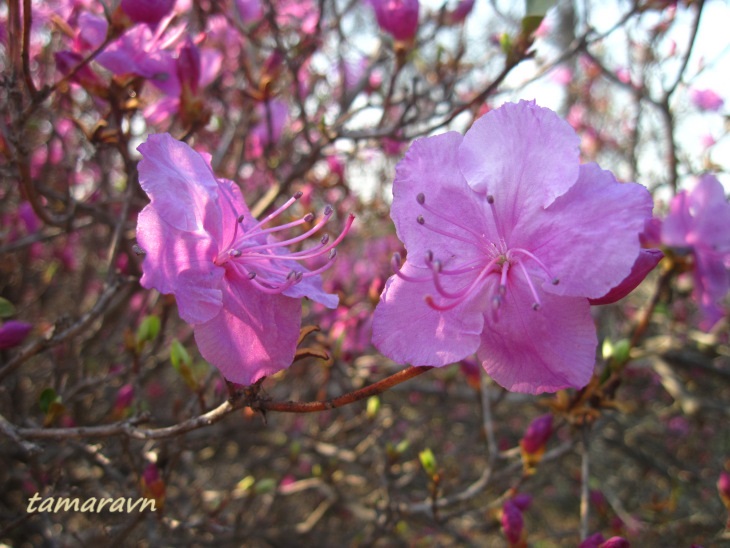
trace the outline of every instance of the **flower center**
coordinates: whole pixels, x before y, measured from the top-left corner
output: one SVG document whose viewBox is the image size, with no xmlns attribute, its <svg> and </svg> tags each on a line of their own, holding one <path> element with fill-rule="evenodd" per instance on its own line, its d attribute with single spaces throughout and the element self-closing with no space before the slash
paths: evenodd
<svg viewBox="0 0 730 548">
<path fill-rule="evenodd" d="M 520 277 L 514 274 L 515 269 L 522 274 L 521 278 L 528 286 L 533 298 L 532 309 L 538 311 L 542 303 L 532 277 L 557 285 L 559 281 L 539 258 L 529 250 L 518 247 L 510 247 L 502 236 L 496 241 L 490 240 L 487 236 L 434 208 L 427 204 L 424 193 L 419 193 L 415 199 L 430 219 L 421 214 L 415 219 L 419 225 L 446 238 L 469 244 L 476 248 L 476 253 L 465 257 L 453 256 L 447 259 L 450 268 L 445 268 L 444 262 L 434 257 L 433 252 L 428 251 L 424 260 L 425 266 L 431 270 L 431 276 L 411 276 L 401 272 L 401 256 L 395 253 L 392 263 L 396 275 L 407 281 L 420 282 L 432 280 L 436 291 L 436 295 L 425 295 L 425 301 L 431 308 L 441 311 L 451 310 L 477 293 L 488 283 L 493 289 L 489 299 L 493 320 L 497 321 L 509 284 L 515 284 Z M 500 235 L 493 195 L 487 195 L 486 199 L 491 209 L 497 235 Z M 457 290 L 449 289 L 457 281 L 463 281 Z M 438 219 L 441 223 L 433 223 L 431 218 Z"/>
<path fill-rule="evenodd" d="M 333 264 L 336 256 L 336 247 L 348 232 L 354 220 L 354 215 L 350 214 L 341 233 L 331 242 L 328 234 L 324 234 L 317 245 L 294 252 L 288 251 L 286 247 L 306 240 L 321 230 L 334 214 L 331 206 L 327 206 L 322 217 L 310 228 L 299 235 L 282 240 L 275 240 L 270 236 L 277 232 L 286 231 L 314 220 L 314 214 L 308 213 L 299 219 L 280 225 L 268 228 L 263 228 L 290 207 L 302 196 L 302 192 L 297 192 L 279 208 L 259 221 L 246 228 L 247 219 L 235 212 L 233 204 L 228 204 L 236 216 L 236 224 L 230 242 L 213 261 L 218 266 L 225 266 L 242 275 L 261 291 L 270 294 L 279 294 L 306 278 L 319 275 Z M 301 266 L 298 262 L 327 255 L 326 263 L 311 271 Z"/>
</svg>

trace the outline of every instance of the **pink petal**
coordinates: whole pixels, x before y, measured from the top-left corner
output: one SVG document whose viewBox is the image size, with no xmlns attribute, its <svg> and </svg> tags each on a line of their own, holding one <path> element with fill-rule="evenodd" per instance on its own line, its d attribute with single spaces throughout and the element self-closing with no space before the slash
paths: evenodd
<svg viewBox="0 0 730 548">
<path fill-rule="evenodd" d="M 658 249 L 641 249 L 639 254 L 629 275 L 618 285 L 611 289 L 608 293 L 601 297 L 596 299 L 589 299 L 590 305 L 601 305 L 613 303 L 623 298 L 633 291 L 645 278 L 650 271 L 654 269 L 664 256 L 664 253 Z"/>
<path fill-rule="evenodd" d="M 143 275 L 140 282 L 143 287 L 156 289 L 164 294 L 176 294 L 180 316 L 186 321 L 193 324 L 207 321 L 217 314 L 222 304 L 220 285 L 225 270 L 214 265 L 216 249 L 211 239 L 202 235 L 178 231 L 161 220 L 153 207 L 147 206 L 139 215 L 137 231 L 137 241 L 146 254 L 143 263 Z"/>
<path fill-rule="evenodd" d="M 537 311 L 532 308 L 533 298 L 524 280 L 509 284 L 497 323 L 486 322 L 478 355 L 486 372 L 499 384 L 508 390 L 534 394 L 553 392 L 566 388 L 582 388 L 590 380 L 594 367 L 597 342 L 595 327 L 591 318 L 588 301 L 582 298 L 574 298 L 543 294 L 541 308 Z"/>
<path fill-rule="evenodd" d="M 417 222 L 418 215 L 422 215 L 426 225 L 444 229 L 477 241 L 462 229 L 450 226 L 448 221 L 441 219 L 426 211 L 417 203 L 417 196 L 423 192 L 426 206 L 436 208 L 446 219 L 453 219 L 495 239 L 484 215 L 488 207 L 484 198 L 473 192 L 460 174 L 456 160 L 459 147 L 463 139 L 456 131 L 414 141 L 403 159 L 397 165 L 393 191 L 393 201 L 391 209 L 391 216 L 396 226 L 398 237 L 405 245 L 411 262 L 420 266 L 427 251 L 431 250 L 437 258 L 444 260 L 454 255 L 462 257 L 474 256 L 481 252 L 474 245 L 438 234 Z"/>
<path fill-rule="evenodd" d="M 248 385 L 289 367 L 293 360 L 300 327 L 301 305 L 299 300 L 279 295 L 266 295 L 256 289 L 246 280 L 236 279 L 228 272 L 227 279 L 222 285 L 223 293 L 223 307 L 218 315 L 209 321 L 194 327 L 195 339 L 202 355 L 206 360 L 219 369 L 225 378 L 232 382 Z"/>
<path fill-rule="evenodd" d="M 565 193 L 574 183 L 578 175 L 580 140 L 570 125 L 548 109 L 537 106 L 534 102 L 521 101 L 516 104 L 509 103 L 489 112 L 477 120 L 465 136 L 458 153 L 458 164 L 470 187 L 479 193 L 493 195 L 497 210 L 505 217 L 497 219 L 501 229 L 501 235 L 508 240 L 515 225 L 521 219 L 548 205 L 557 197 Z"/>
<path fill-rule="evenodd" d="M 188 232 L 201 232 L 206 230 L 206 224 L 222 216 L 218 202 L 218 183 L 209 166 L 201 156 L 188 145 L 173 138 L 168 133 L 149 135 L 146 142 L 137 147 L 143 157 L 138 166 L 140 184 L 145 192 L 149 195 L 156 210 L 163 220 L 176 229 Z"/>
<path fill-rule="evenodd" d="M 635 183 L 618 183 L 610 172 L 601 170 L 595 163 L 581 166 L 579 178 L 571 189 L 552 203 L 542 214 L 523 219 L 513 232 L 514 238 L 509 245 L 527 249 L 540 258 L 560 281 L 557 286 L 547 282 L 542 286 L 546 291 L 560 295 L 599 298 L 623 281 L 631 271 L 640 249 L 639 233 L 643 230 L 645 222 L 651 215 L 653 204 L 651 196 L 647 189 Z"/>
<path fill-rule="evenodd" d="M 475 296 L 449 311 L 441 312 L 433 309 L 424 302 L 425 295 L 438 295 L 432 281 L 412 282 L 393 276 L 387 282 L 375 311 L 373 322 L 373 343 L 385 355 L 397 362 L 420 366 L 424 365 L 443 366 L 456 362 L 472 354 L 478 348 L 484 321 L 481 311 L 484 302 Z M 407 261 L 401 269 L 404 274 L 412 276 L 430 275 L 430 270 L 412 267 Z"/>
</svg>

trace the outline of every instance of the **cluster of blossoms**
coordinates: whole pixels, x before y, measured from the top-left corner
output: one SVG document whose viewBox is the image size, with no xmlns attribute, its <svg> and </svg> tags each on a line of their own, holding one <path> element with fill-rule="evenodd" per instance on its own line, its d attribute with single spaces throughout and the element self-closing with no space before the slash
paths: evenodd
<svg viewBox="0 0 730 548">
<path fill-rule="evenodd" d="M 642 249 L 640 235 L 651 222 L 652 198 L 646 189 L 634 183 L 621 183 L 594 164 L 579 165 L 578 138 L 570 126 L 549 110 L 524 101 L 495 109 L 478 120 L 465 136 L 452 132 L 415 141 L 397 168 L 391 214 L 408 254 L 404 264 L 397 253 L 392 262 L 396 273 L 387 281 L 373 318 L 373 342 L 383 354 L 398 362 L 421 366 L 444 366 L 464 359 L 476 352 L 483 368 L 494 380 L 509 390 L 536 393 L 586 385 L 593 372 L 597 337 L 589 306 L 617 301 L 637 286 L 664 255 L 659 249 Z M 140 183 L 153 201 L 139 216 L 138 241 L 147 254 L 142 285 L 177 295 L 181 317 L 194 326 L 200 352 L 231 381 L 248 384 L 289 366 L 295 353 L 302 296 L 336 309 L 339 298 L 323 290 L 319 274 L 333 264 L 335 249 L 352 224 L 352 215 L 341 234 L 331 243 L 326 235 L 318 245 L 301 251 L 286 252 L 286 246 L 299 243 L 320 230 L 333 214 L 331 208 L 303 234 L 280 242 L 273 234 L 315 221 L 312 214 L 274 228 L 266 225 L 297 200 L 298 194 L 260 222 L 253 219 L 235 183 L 215 178 L 205 157 L 163 133 L 141 146 Z M 678 193 L 661 228 L 662 243 L 694 254 L 697 298 L 711 326 L 723 314 L 718 303 L 728 290 L 727 262 L 730 255 L 730 210 L 719 182 L 709 174 L 690 192 Z M 310 272 L 298 262 L 325 254 L 326 263 Z"/>
</svg>

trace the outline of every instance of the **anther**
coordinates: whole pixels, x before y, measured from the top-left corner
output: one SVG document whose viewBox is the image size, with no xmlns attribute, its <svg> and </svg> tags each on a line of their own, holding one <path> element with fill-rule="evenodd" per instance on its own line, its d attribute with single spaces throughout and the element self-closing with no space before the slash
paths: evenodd
<svg viewBox="0 0 730 548">
<path fill-rule="evenodd" d="M 256 276 L 256 272 L 252 271 L 248 273 L 248 278 L 249 280 L 253 280 Z"/>
<path fill-rule="evenodd" d="M 333 210 L 332 206 L 328 205 L 327 205 L 324 210 L 324 216 L 328 216 L 332 215 L 333 211 Z"/>
<path fill-rule="evenodd" d="M 238 223 L 242 223 L 244 220 L 245 216 L 242 214 L 237 217 L 237 221 Z"/>
<path fill-rule="evenodd" d="M 305 215 L 303 219 L 306 222 L 311 222 L 314 218 L 314 214 L 310 212 Z"/>
<path fill-rule="evenodd" d="M 553 278 L 551 282 L 553 286 L 554 285 L 558 285 L 560 281 L 559 278 Z"/>
<path fill-rule="evenodd" d="M 303 195 L 303 192 L 301 191 L 297 191 L 293 196 L 294 199 L 296 200 L 300 199 Z"/>
<path fill-rule="evenodd" d="M 434 258 L 433 252 L 431 250 L 427 250 L 426 253 L 426 257 L 425 259 L 427 264 L 429 264 L 433 262 Z"/>
<path fill-rule="evenodd" d="M 425 202 L 425 196 L 423 193 L 419 193 L 416 198 L 417 202 L 421 205 L 423 205 Z"/>
<path fill-rule="evenodd" d="M 536 302 L 534 304 L 533 302 L 532 308 L 534 311 L 538 311 L 540 308 L 540 304 Z"/>
<path fill-rule="evenodd" d="M 322 245 L 326 245 L 329 241 L 330 236 L 328 235 L 330 234 L 324 234 L 320 240 L 320 242 Z"/>
<path fill-rule="evenodd" d="M 397 271 L 399 270 L 402 264 L 402 259 L 400 253 L 397 252 L 393 254 L 391 262 L 394 270 Z"/>
<path fill-rule="evenodd" d="M 231 249 L 230 251 L 229 249 L 229 256 L 234 258 L 239 257 L 243 254 L 242 253 L 240 250 L 235 249 Z"/>
<path fill-rule="evenodd" d="M 329 253 L 328 258 L 330 260 L 334 259 L 336 257 L 337 253 L 336 248 L 332 248 Z"/>
<path fill-rule="evenodd" d="M 416 220 L 419 224 L 423 225 L 425 224 L 425 220 L 423 216 L 421 215 L 419 215 Z"/>
<path fill-rule="evenodd" d="M 490 204 L 494 204 L 494 202 L 495 200 L 493 195 L 489 194 L 487 194 L 486 197 L 487 202 Z"/>
</svg>

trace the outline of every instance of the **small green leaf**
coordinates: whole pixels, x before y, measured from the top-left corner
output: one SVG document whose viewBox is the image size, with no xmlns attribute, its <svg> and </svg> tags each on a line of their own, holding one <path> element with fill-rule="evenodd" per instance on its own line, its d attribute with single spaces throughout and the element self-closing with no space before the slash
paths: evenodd
<svg viewBox="0 0 730 548">
<path fill-rule="evenodd" d="M 0 318 L 6 318 L 15 315 L 16 311 L 14 306 L 11 302 L 4 298 L 0 297 Z"/>
<path fill-rule="evenodd" d="M 174 368 L 179 371 L 182 364 L 189 366 L 192 364 L 192 360 L 189 354 L 183 345 L 177 339 L 173 339 L 170 348 L 170 359 Z"/>
<path fill-rule="evenodd" d="M 377 414 L 380 408 L 380 398 L 377 396 L 371 396 L 367 401 L 367 407 L 366 414 L 369 419 L 373 419 Z"/>
<path fill-rule="evenodd" d="M 629 360 L 630 346 L 630 341 L 627 339 L 622 339 L 617 341 L 613 348 L 612 358 L 617 365 L 622 365 Z"/>
<path fill-rule="evenodd" d="M 254 489 L 257 494 L 263 494 L 271 492 L 276 489 L 276 480 L 272 478 L 265 478 L 258 481 L 255 486 Z"/>
<path fill-rule="evenodd" d="M 47 414 L 51 408 L 52 404 L 61 402 L 61 398 L 57 394 L 53 388 L 45 388 L 41 393 L 39 397 L 39 404 L 41 411 L 45 414 Z"/>
<path fill-rule="evenodd" d="M 420 462 L 427 474 L 431 476 L 435 476 L 437 469 L 436 460 L 434 455 L 430 448 L 427 448 L 419 453 L 419 458 Z"/>
<path fill-rule="evenodd" d="M 142 347 L 145 342 L 153 341 L 158 336 L 161 326 L 160 318 L 155 315 L 147 315 L 142 321 L 137 329 L 136 340 L 138 347 Z"/>
<path fill-rule="evenodd" d="M 532 35 L 538 28 L 542 22 L 544 18 L 542 15 L 528 15 L 523 18 L 521 22 L 522 36 L 528 37 Z"/>
</svg>

